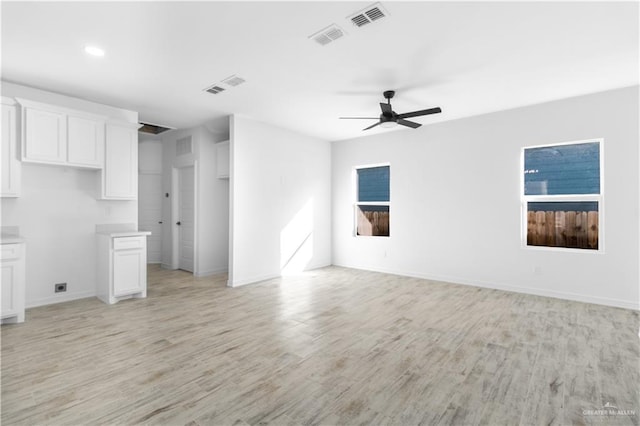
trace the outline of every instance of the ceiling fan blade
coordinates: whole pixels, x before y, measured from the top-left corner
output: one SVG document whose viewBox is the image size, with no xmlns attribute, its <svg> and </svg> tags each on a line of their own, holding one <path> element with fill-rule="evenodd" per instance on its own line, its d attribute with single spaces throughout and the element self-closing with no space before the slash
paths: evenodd
<svg viewBox="0 0 640 426">
<path fill-rule="evenodd" d="M 339 117 L 339 119 L 374 119 L 378 120 L 380 118 L 378 117 Z"/>
<path fill-rule="evenodd" d="M 390 104 L 388 103 L 380 103 L 380 106 L 383 113 L 390 113 L 392 112 L 392 108 Z"/>
<path fill-rule="evenodd" d="M 441 108 L 437 107 L 429 109 L 400 114 L 398 114 L 398 118 L 401 119 L 414 117 L 432 114 L 439 113 L 441 113 Z"/>
<path fill-rule="evenodd" d="M 421 125 L 421 124 L 414 122 L 402 119 L 398 119 L 397 122 L 398 124 L 409 127 L 414 128 L 414 129 L 420 127 Z"/>
<path fill-rule="evenodd" d="M 381 124 L 381 122 L 378 122 L 364 129 L 363 130 L 363 131 L 368 130 Z"/>
</svg>

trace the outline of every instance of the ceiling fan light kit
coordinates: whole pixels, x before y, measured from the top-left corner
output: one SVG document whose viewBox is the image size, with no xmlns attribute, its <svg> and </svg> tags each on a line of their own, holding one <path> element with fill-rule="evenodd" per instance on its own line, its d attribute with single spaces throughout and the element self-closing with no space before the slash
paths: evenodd
<svg viewBox="0 0 640 426">
<path fill-rule="evenodd" d="M 392 110 L 392 107 L 390 101 L 395 95 L 395 91 L 389 90 L 382 93 L 387 102 L 385 103 L 380 103 L 381 112 L 378 122 L 362 130 L 368 130 L 379 125 L 381 128 L 391 128 L 400 125 L 415 129 L 421 126 L 421 124 L 405 119 L 409 118 L 427 115 L 441 113 L 441 108 L 438 107 L 422 110 L 399 114 Z M 377 119 L 373 117 L 340 117 L 340 119 Z"/>
</svg>

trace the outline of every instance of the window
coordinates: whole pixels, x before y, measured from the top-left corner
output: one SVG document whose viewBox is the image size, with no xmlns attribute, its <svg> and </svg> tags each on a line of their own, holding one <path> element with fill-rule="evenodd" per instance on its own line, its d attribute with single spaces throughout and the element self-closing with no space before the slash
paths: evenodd
<svg viewBox="0 0 640 426">
<path fill-rule="evenodd" d="M 602 140 L 594 140 L 528 148 L 523 149 L 523 225 L 527 246 L 535 246 L 569 248 L 591 250 L 602 250 L 602 229 L 601 225 L 603 202 L 602 179 Z"/>
<path fill-rule="evenodd" d="M 368 166 L 356 168 L 356 192 L 355 215 L 355 227 L 356 235 L 361 236 L 389 236 L 390 180 L 390 165 L 383 165 L 381 166 Z"/>
</svg>

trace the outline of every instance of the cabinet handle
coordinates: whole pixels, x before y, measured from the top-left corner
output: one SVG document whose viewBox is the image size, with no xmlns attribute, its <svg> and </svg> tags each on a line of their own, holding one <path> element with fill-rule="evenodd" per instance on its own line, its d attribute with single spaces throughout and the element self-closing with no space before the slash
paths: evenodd
<svg viewBox="0 0 640 426">
<path fill-rule="evenodd" d="M 181 222 L 179 221 L 175 223 L 177 224 L 176 225 L 180 226 L 181 224 Z"/>
<path fill-rule="evenodd" d="M 163 221 L 159 221 L 158 224 L 163 224 Z"/>
</svg>

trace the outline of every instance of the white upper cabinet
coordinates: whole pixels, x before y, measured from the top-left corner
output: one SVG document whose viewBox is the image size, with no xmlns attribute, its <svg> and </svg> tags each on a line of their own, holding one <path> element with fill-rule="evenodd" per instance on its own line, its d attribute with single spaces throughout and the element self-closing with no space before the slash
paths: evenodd
<svg viewBox="0 0 640 426">
<path fill-rule="evenodd" d="M 68 162 L 74 165 L 101 168 L 103 164 L 104 147 L 105 131 L 104 122 L 88 118 L 69 115 L 67 119 L 68 147 Z"/>
<path fill-rule="evenodd" d="M 104 137 L 104 117 L 51 105 L 21 99 L 17 99 L 22 106 L 22 161 L 92 168 L 103 168 Z"/>
<path fill-rule="evenodd" d="M 23 110 L 23 131 L 22 160 L 27 161 L 49 163 L 66 163 L 66 118 L 65 114 L 49 110 L 26 107 Z"/>
<path fill-rule="evenodd" d="M 17 107 L 9 104 L 9 98 L 5 109 L 5 98 L 3 98 L 2 121 L 2 196 L 18 196 L 14 187 L 19 186 L 18 180 L 12 174 L 14 169 L 5 165 L 12 157 L 18 165 L 14 168 L 19 171 L 19 159 L 28 162 L 97 169 L 102 169 L 99 193 L 99 199 L 120 200 L 136 200 L 138 193 L 138 123 L 107 121 L 107 117 L 90 113 L 23 99 L 15 98 L 21 106 L 21 155 L 17 157 L 15 129 Z"/>
<path fill-rule="evenodd" d="M 138 137 L 137 126 L 126 123 L 122 123 L 108 122 L 106 126 L 105 159 L 105 166 L 102 177 L 102 199 L 109 199 L 132 200 L 137 199 L 138 185 Z"/>
<path fill-rule="evenodd" d="M 0 183 L 0 197 L 18 197 L 20 193 L 21 164 L 18 158 L 17 148 L 16 123 L 16 108 L 15 103 L 11 100 L 6 98 L 2 98 L 1 121 L 0 128 L 1 132 Z"/>
</svg>

